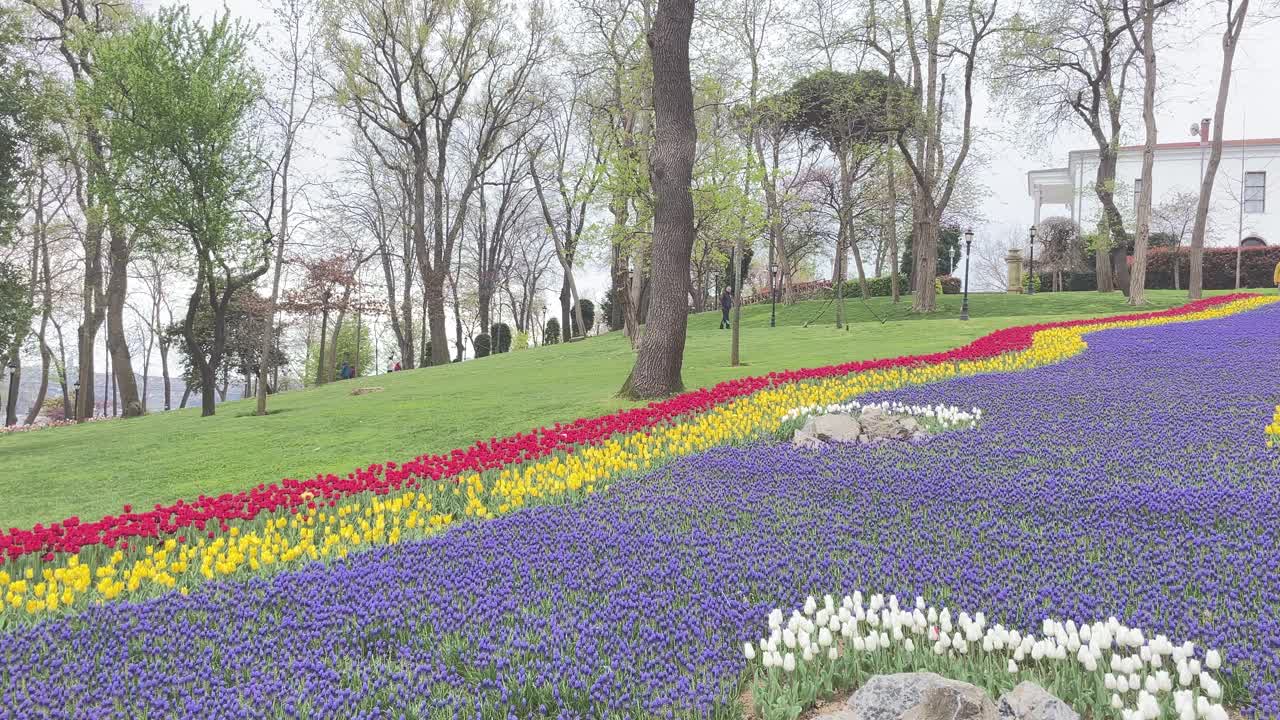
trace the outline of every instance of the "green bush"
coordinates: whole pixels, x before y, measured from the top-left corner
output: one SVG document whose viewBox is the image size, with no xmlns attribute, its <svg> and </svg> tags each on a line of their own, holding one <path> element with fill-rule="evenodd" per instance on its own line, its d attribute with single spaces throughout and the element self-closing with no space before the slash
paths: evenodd
<svg viewBox="0 0 1280 720">
<path fill-rule="evenodd" d="M 951 276 L 943 276 L 939 278 L 941 290 L 942 294 L 959 294 L 962 290 L 962 283 L 959 278 Z"/>
<path fill-rule="evenodd" d="M 551 345 L 559 343 L 561 339 L 561 327 L 558 319 L 554 317 L 546 321 L 543 345 Z"/>
<path fill-rule="evenodd" d="M 1040 273 L 1033 276 L 1027 275 L 1022 276 L 1022 288 L 1024 293 L 1029 291 L 1029 287 L 1034 283 L 1034 289 L 1036 293 L 1041 292 L 1043 283 Z"/>
<path fill-rule="evenodd" d="M 476 358 L 483 358 L 490 355 L 492 347 L 490 335 L 482 333 L 473 338 L 473 344 Z"/>
<path fill-rule="evenodd" d="M 577 325 L 577 319 L 576 312 L 571 308 L 570 318 L 572 335 L 577 336 L 581 335 L 584 336 L 593 328 L 595 317 L 595 304 L 590 300 L 585 298 L 580 300 L 583 318 L 583 322 L 586 327 L 586 332 L 579 332 Z"/>
<path fill-rule="evenodd" d="M 510 326 L 505 323 L 495 323 L 491 325 L 490 332 L 493 345 L 494 354 L 510 352 L 512 341 L 512 335 Z"/>
<path fill-rule="evenodd" d="M 512 350 L 518 352 L 529 348 L 530 334 L 526 331 L 520 331 L 516 333 L 512 342 Z"/>
<path fill-rule="evenodd" d="M 432 366 L 432 343 L 429 339 L 423 347 L 423 353 L 420 359 L 419 367 L 423 367 L 423 368 Z"/>
<path fill-rule="evenodd" d="M 872 297 L 888 297 L 892 295 L 892 276 L 883 276 L 868 279 L 868 291 Z M 861 287 L 856 279 L 845 283 L 844 297 L 861 297 Z M 906 275 L 900 274 L 898 280 L 899 294 L 902 295 L 910 293 Z"/>
</svg>

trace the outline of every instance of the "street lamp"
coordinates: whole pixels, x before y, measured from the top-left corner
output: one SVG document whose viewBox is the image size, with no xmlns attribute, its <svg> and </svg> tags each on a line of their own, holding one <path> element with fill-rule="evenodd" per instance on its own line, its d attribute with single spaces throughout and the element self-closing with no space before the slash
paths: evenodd
<svg viewBox="0 0 1280 720">
<path fill-rule="evenodd" d="M 969 321 L 968 281 L 969 271 L 969 259 L 971 252 L 971 245 L 974 234 L 970 228 L 964 233 L 965 245 L 965 272 L 963 292 L 963 299 L 960 320 L 965 321 Z"/>
<path fill-rule="evenodd" d="M 1035 294 L 1034 282 L 1035 278 L 1034 267 L 1034 246 L 1036 234 L 1036 228 L 1033 224 L 1030 228 L 1030 242 L 1029 265 L 1028 290 L 1028 294 Z"/>
<path fill-rule="evenodd" d="M 771 314 L 770 327 L 776 327 L 776 304 L 778 291 L 779 269 L 778 265 L 774 264 L 769 268 L 770 276 L 771 306 Z"/>
<path fill-rule="evenodd" d="M 73 406 L 71 410 L 71 419 L 74 420 L 78 419 L 78 398 L 80 390 L 80 381 L 76 379 L 74 386 Z"/>
<path fill-rule="evenodd" d="M 18 367 L 17 358 L 10 359 L 8 367 L 10 372 L 9 385 L 6 407 L 6 425 L 12 424 L 16 424 L 16 417 L 11 418 L 8 414 L 8 407 L 16 407 L 18 372 Z"/>
</svg>

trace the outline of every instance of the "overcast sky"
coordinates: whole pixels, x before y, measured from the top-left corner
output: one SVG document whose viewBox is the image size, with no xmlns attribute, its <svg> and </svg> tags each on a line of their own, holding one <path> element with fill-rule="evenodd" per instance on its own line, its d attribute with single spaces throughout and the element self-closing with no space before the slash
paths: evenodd
<svg viewBox="0 0 1280 720">
<path fill-rule="evenodd" d="M 1087 134 L 1077 128 L 1068 128 L 1047 142 L 1019 133 L 1017 119 L 1003 116 L 989 105 L 985 92 L 980 92 L 975 124 L 985 161 L 983 183 L 988 190 L 980 211 L 987 221 L 975 229 L 976 241 L 1006 247 L 1015 234 L 1023 234 L 1032 221 L 1033 204 L 1026 191 L 1026 172 L 1035 168 L 1065 166 L 1068 150 L 1093 147 Z M 1212 117 L 1221 59 L 1221 0 L 1196 3 L 1198 9 L 1182 11 L 1176 22 L 1159 29 L 1162 44 L 1158 56 L 1159 79 L 1157 120 L 1160 142 L 1190 141 L 1189 127 L 1203 117 Z M 1225 138 L 1280 137 L 1280 92 L 1276 92 L 1280 69 L 1280 22 L 1254 23 L 1247 31 L 1235 58 L 1235 71 L 1227 114 Z M 266 4 L 255 0 L 184 0 L 195 11 L 207 17 L 225 7 L 234 14 L 263 25 L 271 24 Z M 609 280 L 601 268 L 587 268 L 579 282 L 581 295 L 596 298 L 602 296 Z M 1125 137 L 1126 144 L 1142 142 L 1142 125 L 1136 113 Z M 314 159 L 312 170 L 322 170 L 327 160 L 324 156 Z M 336 153 L 340 142 L 319 143 Z M 155 0 L 146 0 L 149 8 L 161 5 Z M 1046 206 L 1046 214 L 1055 214 L 1058 210 Z"/>
</svg>

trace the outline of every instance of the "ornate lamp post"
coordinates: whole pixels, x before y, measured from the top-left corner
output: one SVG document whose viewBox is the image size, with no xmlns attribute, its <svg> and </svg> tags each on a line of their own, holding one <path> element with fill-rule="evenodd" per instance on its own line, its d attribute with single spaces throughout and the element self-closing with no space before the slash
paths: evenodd
<svg viewBox="0 0 1280 720">
<path fill-rule="evenodd" d="M 969 260 L 971 252 L 971 245 L 974 234 L 970 228 L 964 233 L 965 247 L 965 270 L 962 307 L 959 320 L 965 321 L 969 321 L 968 281 L 969 277 Z"/>
<path fill-rule="evenodd" d="M 776 306 L 778 291 L 779 269 L 778 265 L 774 264 L 769 268 L 770 276 L 771 306 L 771 312 L 770 327 L 776 327 Z"/>
<path fill-rule="evenodd" d="M 1035 289 L 1034 253 L 1034 247 L 1036 235 L 1036 227 L 1034 225 L 1030 227 L 1030 244 L 1029 263 L 1028 294 L 1035 294 Z"/>
<path fill-rule="evenodd" d="M 71 419 L 78 420 L 78 398 L 80 390 L 80 383 L 78 379 L 74 384 L 73 406 L 71 409 Z"/>
</svg>

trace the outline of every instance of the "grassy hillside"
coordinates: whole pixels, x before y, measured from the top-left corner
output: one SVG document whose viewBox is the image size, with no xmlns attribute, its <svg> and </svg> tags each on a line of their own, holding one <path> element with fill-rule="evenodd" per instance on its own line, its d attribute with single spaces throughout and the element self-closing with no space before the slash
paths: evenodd
<svg viewBox="0 0 1280 720">
<path fill-rule="evenodd" d="M 125 502 L 141 507 L 202 494 L 214 495 L 288 477 L 347 472 L 362 465 L 462 447 L 478 439 L 511 434 L 537 426 L 613 411 L 628 404 L 614 397 L 634 358 L 623 335 L 613 333 L 575 343 L 529 350 L 447 366 L 360 379 L 273 397 L 269 417 L 252 416 L 253 400 L 223 404 L 214 418 L 201 418 L 197 408 L 140 418 L 0 436 L 0 527 L 28 526 L 77 514 L 86 517 L 118 512 Z M 850 330 L 836 331 L 832 325 L 834 309 L 816 301 L 778 308 L 778 327 L 769 328 L 769 305 L 744 308 L 741 368 L 728 367 L 730 332 L 717 330 L 718 312 L 691 317 L 684 376 L 687 387 L 707 386 L 733 377 L 854 360 L 939 351 L 965 343 L 1002 326 L 1129 312 L 1121 296 L 1086 292 L 1025 296 L 971 295 L 971 322 L 958 322 L 959 296 L 945 296 L 938 314 L 911 316 L 908 301 L 895 306 L 886 299 L 848 302 Z M 1184 292 L 1151 292 L 1148 311 L 1183 304 Z M 384 391 L 356 397 L 352 388 L 378 385 Z M 871 309 L 888 322 L 876 322 Z"/>
</svg>

